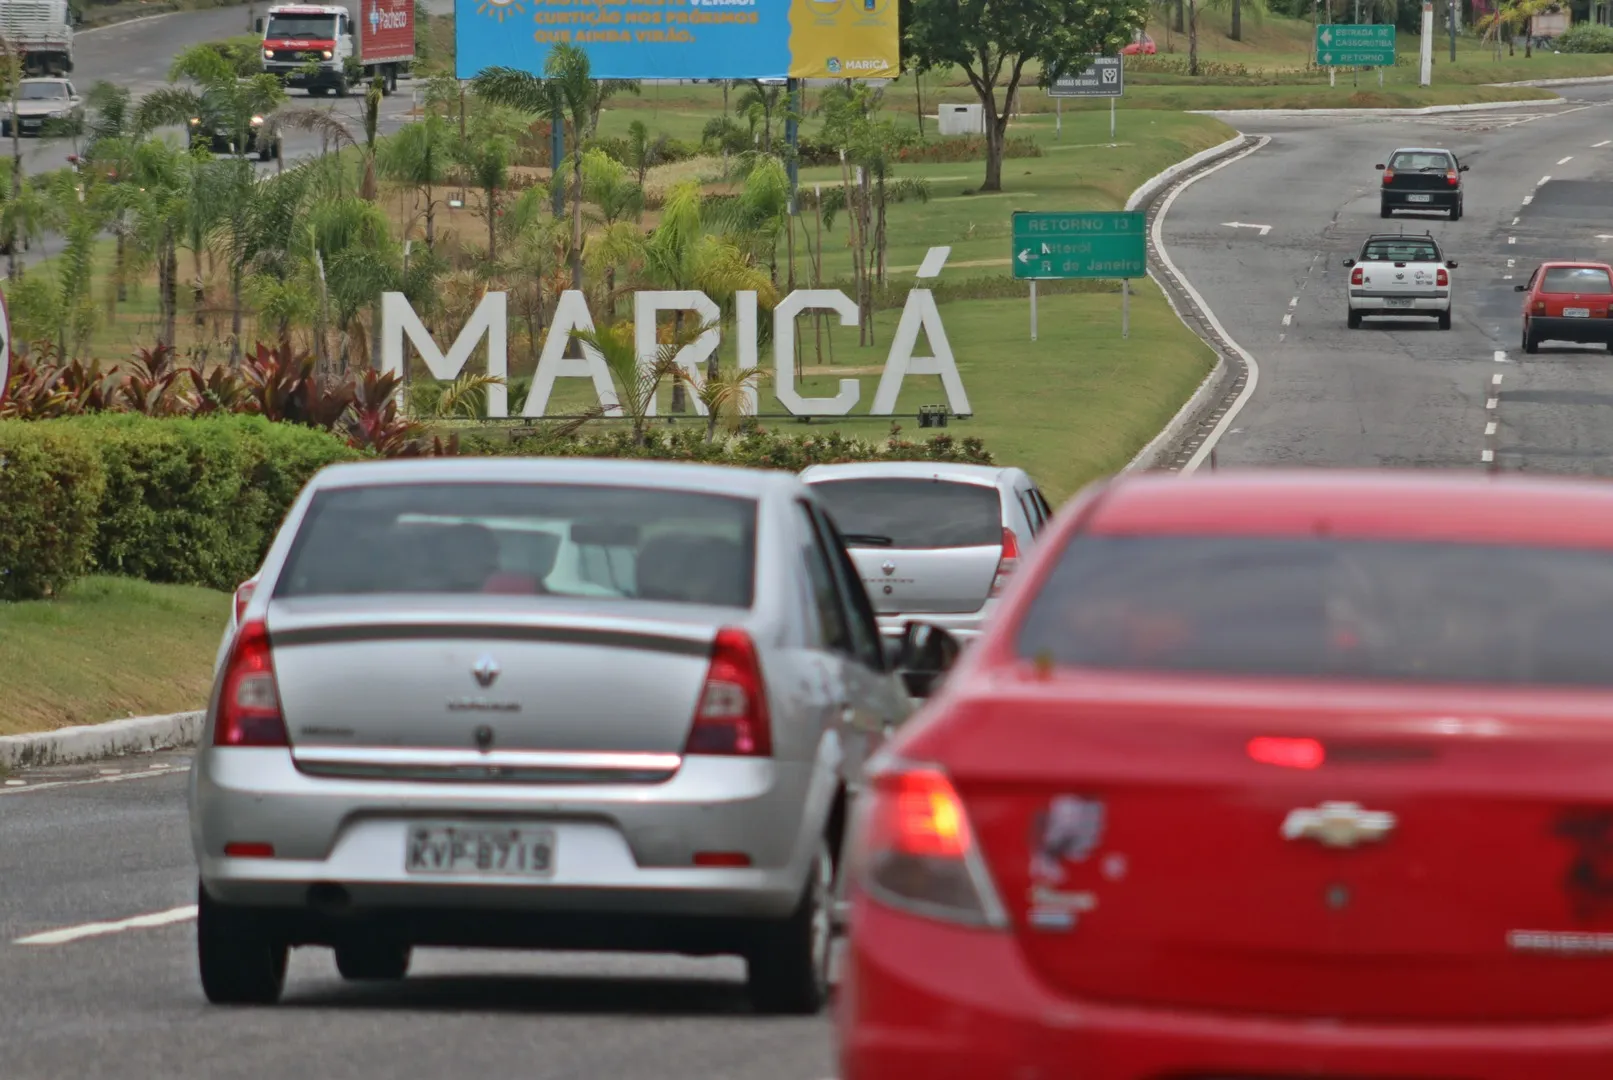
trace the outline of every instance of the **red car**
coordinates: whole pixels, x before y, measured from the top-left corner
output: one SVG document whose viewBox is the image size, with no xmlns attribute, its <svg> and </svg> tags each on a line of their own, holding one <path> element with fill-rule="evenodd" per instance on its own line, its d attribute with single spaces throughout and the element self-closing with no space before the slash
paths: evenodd
<svg viewBox="0 0 1613 1080">
<path fill-rule="evenodd" d="M 1131 43 L 1125 46 L 1120 50 L 1122 55 L 1156 55 L 1157 47 L 1153 39 L 1146 33 L 1138 32 Z"/>
<path fill-rule="evenodd" d="M 1095 488 L 1063 510 L 1003 598 L 995 621 L 875 760 L 849 857 L 850 934 L 837 1011 L 841 1080 L 1298 1080 L 1606 1080 L 1613 1075 L 1613 487 L 1597 481 L 1317 471 L 1134 475 Z"/>
<path fill-rule="evenodd" d="M 1542 341 L 1553 340 L 1580 343 L 1603 344 L 1613 353 L 1613 281 L 1613 266 L 1601 263 L 1577 262 L 1545 262 L 1533 273 L 1526 284 L 1514 286 L 1516 291 L 1527 293 L 1523 307 L 1522 346 L 1526 353 L 1537 353 Z"/>
</svg>

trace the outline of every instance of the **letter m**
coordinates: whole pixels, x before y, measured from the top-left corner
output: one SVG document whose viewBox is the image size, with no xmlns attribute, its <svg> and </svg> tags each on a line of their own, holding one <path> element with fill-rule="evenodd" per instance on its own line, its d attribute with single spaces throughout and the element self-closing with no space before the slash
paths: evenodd
<svg viewBox="0 0 1613 1080">
<path fill-rule="evenodd" d="M 381 358 L 383 371 L 404 377 L 406 370 L 405 338 L 413 344 L 435 380 L 450 381 L 458 378 L 475 348 L 485 334 L 487 341 L 487 373 L 500 381 L 487 388 L 487 416 L 502 418 L 508 416 L 507 359 L 507 293 L 489 291 L 483 297 L 445 356 L 440 350 L 403 293 L 386 291 L 382 298 Z"/>
</svg>

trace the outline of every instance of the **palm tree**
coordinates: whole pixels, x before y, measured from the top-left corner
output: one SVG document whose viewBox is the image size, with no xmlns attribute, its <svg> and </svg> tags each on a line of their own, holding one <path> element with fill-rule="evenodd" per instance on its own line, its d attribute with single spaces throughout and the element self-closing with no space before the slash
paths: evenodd
<svg viewBox="0 0 1613 1080">
<path fill-rule="evenodd" d="M 378 343 L 378 335 L 357 323 L 358 313 L 367 306 L 371 308 L 372 324 L 378 321 L 380 293 L 397 288 L 401 276 L 389 219 L 379 205 L 353 196 L 314 201 L 307 209 L 305 240 L 312 255 L 316 253 L 324 269 L 324 289 L 340 339 L 336 353 L 346 369 L 350 356 L 350 346 L 355 336 L 365 336 L 369 347 L 359 350 L 368 355 Z"/>
<path fill-rule="evenodd" d="M 488 109 L 479 110 L 466 138 L 455 145 L 455 158 L 469 180 L 482 194 L 481 214 L 486 220 L 488 232 L 487 260 L 496 260 L 500 197 L 508 181 L 510 168 L 515 158 L 517 147 L 508 110 Z"/>
<path fill-rule="evenodd" d="M 237 158 L 215 162 L 203 175 L 197 202 L 207 208 L 203 218 L 209 223 L 211 243 L 221 252 L 229 269 L 231 305 L 230 361 L 233 365 L 240 360 L 242 349 L 244 276 L 255 256 L 261 239 L 257 229 L 257 215 L 262 205 L 256 175 L 250 162 Z"/>
<path fill-rule="evenodd" d="M 351 147 L 361 155 L 362 167 L 359 197 L 372 202 L 378 197 L 377 165 L 379 112 L 384 93 L 384 80 L 377 76 L 366 91 L 363 102 L 362 132 L 357 132 L 331 108 L 282 106 L 266 118 L 263 128 L 266 136 L 278 141 L 284 129 L 292 129 L 320 135 L 325 143 L 339 150 Z"/>
<path fill-rule="evenodd" d="M 136 114 L 136 128 L 145 133 L 166 125 L 192 128 L 208 117 L 217 117 L 226 125 L 237 155 L 245 156 L 251 132 L 265 124 L 265 118 L 286 100 L 285 90 L 277 78 L 264 73 L 242 80 L 221 53 L 204 43 L 187 48 L 178 54 L 170 67 L 169 79 L 172 84 L 188 78 L 195 86 L 171 86 L 158 89 L 142 98 Z"/>
<path fill-rule="evenodd" d="M 90 185 L 99 203 L 111 207 L 112 219 L 111 226 L 115 236 L 115 263 L 109 309 L 115 311 L 115 305 L 127 299 L 126 262 L 127 224 L 124 213 L 115 200 L 106 197 L 129 171 L 130 151 L 143 135 L 136 128 L 135 108 L 131 92 L 127 88 L 102 80 L 92 85 L 86 95 L 88 121 L 81 161 L 92 165 L 91 174 L 98 174 L 105 182 Z"/>
<path fill-rule="evenodd" d="M 405 126 L 379 144 L 376 159 L 381 176 L 393 182 L 420 190 L 424 197 L 425 242 L 428 248 L 435 245 L 436 190 L 448 183 L 455 145 L 446 119 L 440 113 L 428 112 L 419 122 Z"/>
<path fill-rule="evenodd" d="M 585 152 L 582 164 L 584 201 L 597 208 L 591 216 L 603 229 L 588 240 L 586 247 L 587 262 L 603 270 L 605 282 L 604 294 L 609 318 L 614 320 L 616 301 L 616 268 L 634 259 L 643 249 L 644 235 L 635 224 L 642 216 L 644 205 L 644 190 L 629 178 L 623 165 L 600 150 L 594 149 Z"/>
<path fill-rule="evenodd" d="M 743 114 L 750 114 L 759 111 L 763 122 L 763 135 L 761 149 L 765 152 L 771 153 L 771 128 L 773 116 L 781 101 L 785 92 L 785 86 L 777 83 L 768 83 L 758 79 L 750 79 L 748 88 L 738 97 L 737 108 Z"/>
<path fill-rule="evenodd" d="M 180 238 L 184 235 L 191 196 L 187 153 L 166 140 L 146 139 L 135 146 L 130 159 L 131 170 L 127 183 L 120 183 L 119 206 L 128 212 L 133 249 L 130 272 L 154 263 L 158 270 L 159 343 L 174 346 L 177 308 L 177 251 Z"/>
<path fill-rule="evenodd" d="M 658 164 L 663 153 L 664 137 L 652 141 L 647 127 L 643 121 L 635 120 L 629 124 L 628 151 L 631 159 L 630 163 L 635 170 L 638 185 L 641 189 L 645 186 L 647 173 L 654 165 Z"/>
<path fill-rule="evenodd" d="M 631 423 L 633 442 L 636 447 L 644 446 L 649 413 L 661 384 L 670 379 L 675 387 L 683 385 L 684 374 L 673 358 L 685 342 L 681 340 L 659 345 L 655 356 L 642 364 L 637 351 L 635 325 L 627 320 L 595 331 L 573 330 L 571 339 L 598 352 L 612 376 L 616 387 L 615 404 L 594 410 L 593 415 L 625 415 Z"/>
<path fill-rule="evenodd" d="M 611 98 L 621 93 L 628 93 L 638 96 L 641 92 L 641 84 L 639 80 L 601 79 L 592 81 L 590 85 L 589 116 L 584 139 L 591 139 L 596 136 L 599 122 L 605 106 Z"/>
</svg>

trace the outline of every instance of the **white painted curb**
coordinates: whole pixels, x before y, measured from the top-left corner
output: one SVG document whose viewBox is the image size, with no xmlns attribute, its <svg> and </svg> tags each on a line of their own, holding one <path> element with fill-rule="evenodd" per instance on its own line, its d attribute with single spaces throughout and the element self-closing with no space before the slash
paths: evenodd
<svg viewBox="0 0 1613 1080">
<path fill-rule="evenodd" d="M 101 724 L 69 727 L 49 732 L 0 737 L 0 768 L 14 768 L 70 764 L 112 757 L 195 745 L 205 716 L 202 710 L 165 715 L 124 719 Z"/>
<path fill-rule="evenodd" d="M 1487 84 L 1492 86 L 1505 87 L 1542 87 L 1565 86 L 1583 84 L 1600 84 L 1613 83 L 1613 76 L 1585 76 L 1583 77 L 1544 79 Z"/>
<path fill-rule="evenodd" d="M 1217 117 L 1262 118 L 1350 117 L 1416 116 L 1513 109 L 1528 107 L 1554 107 L 1567 104 L 1566 100 L 1559 98 L 1430 106 L 1419 108 L 1359 108 L 1190 110 L 1193 114 Z"/>
<path fill-rule="evenodd" d="M 1123 208 L 1127 211 L 1133 211 L 1140 205 L 1147 203 L 1163 188 L 1182 175 L 1208 162 L 1232 152 L 1244 143 L 1245 137 L 1241 132 L 1221 144 L 1198 153 L 1173 165 L 1147 180 L 1132 193 Z"/>
</svg>

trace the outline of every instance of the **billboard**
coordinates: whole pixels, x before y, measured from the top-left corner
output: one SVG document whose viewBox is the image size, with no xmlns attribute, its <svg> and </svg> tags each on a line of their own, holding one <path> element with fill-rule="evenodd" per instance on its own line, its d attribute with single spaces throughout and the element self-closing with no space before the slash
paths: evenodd
<svg viewBox="0 0 1613 1080">
<path fill-rule="evenodd" d="M 455 0 L 456 76 L 467 80 L 488 67 L 507 67 L 541 74 L 548 54 L 557 44 L 572 44 L 586 51 L 595 79 L 894 78 L 900 73 L 896 0 Z"/>
</svg>

